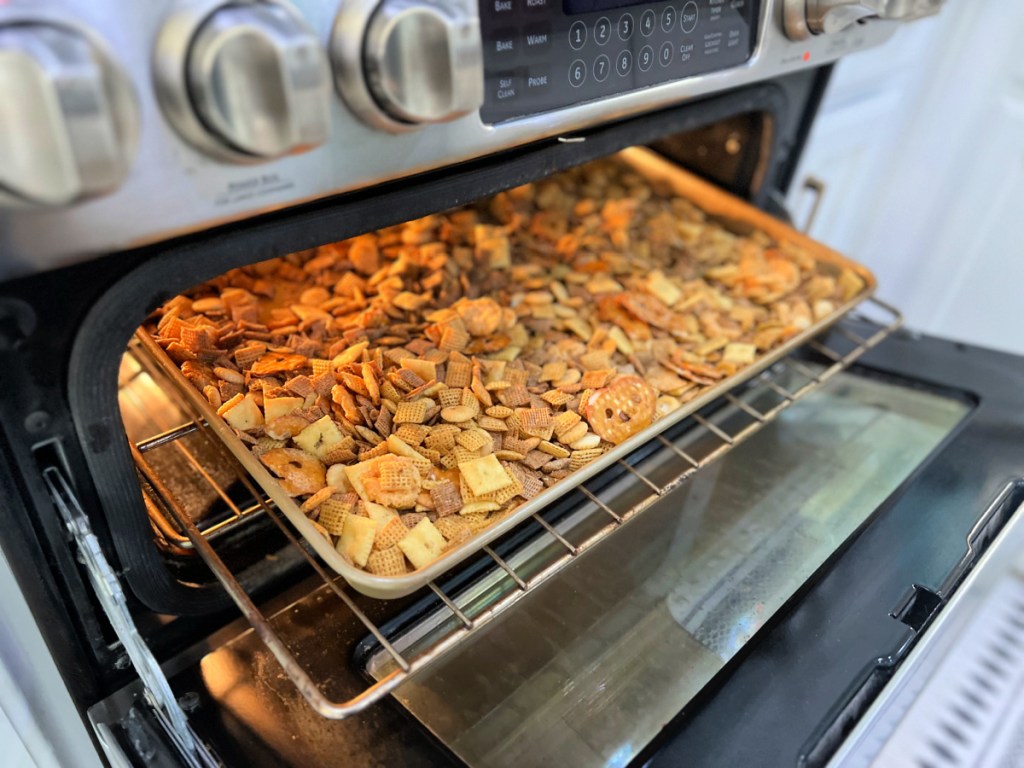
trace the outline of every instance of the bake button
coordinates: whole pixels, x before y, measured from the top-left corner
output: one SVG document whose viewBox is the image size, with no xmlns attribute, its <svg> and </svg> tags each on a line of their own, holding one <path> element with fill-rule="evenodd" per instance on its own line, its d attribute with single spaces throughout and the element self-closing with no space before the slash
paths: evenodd
<svg viewBox="0 0 1024 768">
<path fill-rule="evenodd" d="M 511 29 L 505 29 L 494 32 L 492 40 L 493 51 L 497 54 L 504 58 L 511 58 L 515 56 L 516 42 L 516 32 Z"/>
<path fill-rule="evenodd" d="M 609 57 L 605 54 L 601 54 L 595 59 L 593 68 L 595 80 L 599 82 L 604 82 L 607 78 L 611 69 L 611 65 Z"/>
<path fill-rule="evenodd" d="M 641 15 L 639 24 L 641 34 L 646 37 L 648 37 L 655 31 L 657 23 L 656 13 L 650 9 L 648 9 Z"/>
<path fill-rule="evenodd" d="M 513 11 L 513 0 L 489 0 L 485 6 L 490 8 L 495 16 L 510 15 Z"/>
<path fill-rule="evenodd" d="M 653 48 L 649 45 L 645 45 L 639 52 L 637 55 L 637 65 L 640 70 L 644 72 L 648 71 L 652 67 L 654 59 L 654 53 Z"/>
<path fill-rule="evenodd" d="M 582 60 L 578 59 L 572 62 L 569 67 L 568 76 L 570 84 L 574 87 L 578 87 L 582 86 L 586 79 L 587 72 L 586 65 Z"/>
<path fill-rule="evenodd" d="M 551 43 L 551 29 L 549 24 L 536 24 L 525 28 L 524 35 L 526 50 L 530 53 L 538 52 L 547 49 Z"/>
<path fill-rule="evenodd" d="M 582 21 L 576 20 L 571 26 L 569 32 L 569 42 L 573 50 L 579 50 L 585 44 L 587 36 L 587 27 Z"/>
<path fill-rule="evenodd" d="M 697 25 L 698 19 L 698 8 L 696 3 L 691 0 L 684 5 L 681 12 L 680 17 L 681 28 L 683 32 L 688 34 L 694 31 Z"/>
<path fill-rule="evenodd" d="M 621 50 L 616 57 L 616 71 L 619 76 L 625 77 L 631 72 L 633 60 L 632 53 L 628 50 Z"/>
<path fill-rule="evenodd" d="M 676 9 L 672 6 L 668 6 L 663 9 L 661 16 L 661 27 L 664 32 L 670 32 L 674 29 L 676 22 Z"/>
<path fill-rule="evenodd" d="M 619 17 L 617 26 L 619 39 L 625 41 L 629 40 L 633 33 L 634 25 L 633 15 L 626 13 Z"/>
<path fill-rule="evenodd" d="M 606 17 L 600 17 L 594 25 L 594 37 L 598 45 L 603 45 L 607 43 L 611 36 L 611 32 L 612 28 L 610 20 Z"/>
<path fill-rule="evenodd" d="M 520 79 L 515 72 L 510 71 L 499 73 L 488 79 L 493 80 L 494 86 L 494 96 L 496 101 L 503 102 L 514 100 L 520 95 L 519 81 Z"/>
<path fill-rule="evenodd" d="M 672 61 L 674 50 L 671 42 L 666 41 L 662 45 L 659 51 L 659 64 L 663 67 L 667 67 Z"/>
<path fill-rule="evenodd" d="M 546 91 L 550 85 L 550 77 L 546 72 L 527 75 L 526 81 L 527 91 L 531 93 L 537 93 Z"/>
</svg>

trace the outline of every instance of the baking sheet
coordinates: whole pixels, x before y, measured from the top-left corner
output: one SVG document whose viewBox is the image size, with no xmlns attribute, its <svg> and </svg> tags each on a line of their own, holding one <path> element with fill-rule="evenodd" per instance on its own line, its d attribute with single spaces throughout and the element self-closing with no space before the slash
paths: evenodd
<svg viewBox="0 0 1024 768">
<path fill-rule="evenodd" d="M 193 385 L 181 373 L 179 368 L 144 329 L 137 331 L 142 347 L 272 500 L 328 566 L 342 576 L 357 591 L 378 599 L 398 598 L 418 590 L 574 488 L 626 456 L 662 432 L 759 373 L 813 338 L 874 292 L 877 282 L 868 270 L 756 208 L 664 160 L 648 150 L 635 148 L 622 151 L 616 157 L 653 182 L 667 184 L 675 192 L 725 224 L 759 229 L 778 242 L 788 241 L 801 247 L 819 262 L 837 269 L 850 268 L 864 280 L 866 286 L 861 293 L 751 365 L 722 381 L 582 468 L 520 505 L 509 517 L 481 531 L 457 547 L 451 549 L 428 566 L 402 576 L 388 577 L 372 575 L 349 563 L 312 525 L 299 506 Z"/>
</svg>

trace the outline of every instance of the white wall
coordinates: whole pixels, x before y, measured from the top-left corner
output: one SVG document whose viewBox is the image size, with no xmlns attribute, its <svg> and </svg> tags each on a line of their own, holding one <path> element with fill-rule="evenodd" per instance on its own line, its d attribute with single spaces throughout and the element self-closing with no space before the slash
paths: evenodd
<svg viewBox="0 0 1024 768">
<path fill-rule="evenodd" d="M 903 309 L 911 328 L 1024 354 L 1024 3 L 1019 0 L 950 0 L 940 16 L 906 26 L 884 47 L 849 57 L 839 64 L 798 173 L 789 201 L 795 210 L 807 209 L 808 199 L 800 184 L 808 176 L 820 177 L 828 185 L 811 235 L 867 264 L 879 277 L 879 295 Z"/>
</svg>

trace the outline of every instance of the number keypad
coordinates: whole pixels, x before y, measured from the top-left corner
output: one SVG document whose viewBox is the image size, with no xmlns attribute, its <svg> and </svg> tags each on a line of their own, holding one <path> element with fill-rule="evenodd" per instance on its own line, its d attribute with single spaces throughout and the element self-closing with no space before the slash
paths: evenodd
<svg viewBox="0 0 1024 768">
<path fill-rule="evenodd" d="M 677 0 L 615 7 L 610 0 L 485 0 L 481 4 L 481 24 L 484 37 L 485 102 L 480 115 L 488 124 L 569 106 L 741 64 L 749 59 L 755 43 L 757 20 L 766 0 Z"/>
</svg>

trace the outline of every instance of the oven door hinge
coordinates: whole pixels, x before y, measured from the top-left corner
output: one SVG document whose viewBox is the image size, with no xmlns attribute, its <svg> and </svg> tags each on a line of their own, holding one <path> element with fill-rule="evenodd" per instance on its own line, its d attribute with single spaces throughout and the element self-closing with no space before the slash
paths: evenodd
<svg viewBox="0 0 1024 768">
<path fill-rule="evenodd" d="M 85 567 L 102 608 L 143 683 L 148 704 L 153 707 L 187 764 L 191 768 L 201 768 L 218 765 L 195 735 L 162 669 L 138 631 L 128 608 L 123 588 L 91 529 L 90 522 L 72 488 L 59 468 L 51 466 L 43 469 L 43 478 L 50 495 L 77 547 L 80 561 Z"/>
</svg>

